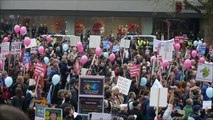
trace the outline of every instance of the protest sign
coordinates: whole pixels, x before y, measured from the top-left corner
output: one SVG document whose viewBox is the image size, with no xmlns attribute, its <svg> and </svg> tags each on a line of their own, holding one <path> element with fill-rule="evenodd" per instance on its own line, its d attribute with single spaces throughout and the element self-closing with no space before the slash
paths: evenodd
<svg viewBox="0 0 213 120">
<path fill-rule="evenodd" d="M 103 45 L 103 49 L 110 49 L 110 41 L 102 41 Z"/>
<path fill-rule="evenodd" d="M 45 120 L 63 120 L 63 118 L 62 109 L 54 108 L 45 108 Z"/>
<path fill-rule="evenodd" d="M 93 96 L 89 97 L 85 96 L 86 97 L 82 96 L 79 96 L 78 105 L 79 103 L 78 108 L 78 113 L 85 114 L 87 114 L 93 112 L 97 112 L 102 113 L 104 110 L 104 99 L 102 98 Z"/>
<path fill-rule="evenodd" d="M 75 36 L 71 35 L 70 38 L 70 46 L 72 46 L 76 47 L 77 43 L 81 41 L 80 38 L 80 36 Z"/>
<path fill-rule="evenodd" d="M 167 98 L 168 88 L 159 88 L 153 87 L 151 88 L 150 97 L 150 106 L 159 107 L 166 107 L 167 105 Z"/>
<path fill-rule="evenodd" d="M 101 36 L 95 35 L 90 35 L 89 46 L 89 48 L 95 48 L 100 47 L 101 41 Z"/>
<path fill-rule="evenodd" d="M 38 49 L 37 45 L 36 47 L 32 47 L 30 51 L 31 53 L 36 54 L 37 54 Z"/>
<path fill-rule="evenodd" d="M 152 86 L 152 87 L 157 88 L 162 88 L 163 87 L 160 82 L 156 79 Z"/>
<path fill-rule="evenodd" d="M 23 63 L 26 64 L 30 61 L 30 52 L 25 52 L 24 55 L 23 59 Z"/>
<path fill-rule="evenodd" d="M 21 54 L 22 53 L 22 49 L 21 48 L 22 46 L 22 42 L 12 42 L 11 45 L 11 54 Z"/>
<path fill-rule="evenodd" d="M 36 85 L 36 83 L 35 79 L 29 79 L 29 86 Z"/>
<path fill-rule="evenodd" d="M 91 120 L 111 120 L 112 118 L 112 114 L 104 113 L 91 113 L 91 117 L 92 115 Z"/>
<path fill-rule="evenodd" d="M 141 65 L 139 64 L 137 65 L 129 66 L 128 68 L 130 72 L 130 76 L 133 77 L 138 77 L 140 75 Z"/>
<path fill-rule="evenodd" d="M 184 43 L 184 36 L 175 36 L 174 41 L 177 43 Z"/>
<path fill-rule="evenodd" d="M 86 74 L 88 70 L 87 68 L 82 68 L 81 71 L 81 75 L 86 75 Z"/>
<path fill-rule="evenodd" d="M 98 76 L 84 76 L 86 77 L 81 76 L 79 81 L 80 85 L 80 89 L 79 94 L 82 95 L 96 95 L 103 96 L 104 94 L 104 77 Z"/>
<path fill-rule="evenodd" d="M 206 46 L 204 45 L 200 45 L 198 48 L 198 54 L 200 55 L 204 55 L 206 51 Z"/>
<path fill-rule="evenodd" d="M 112 49 L 112 52 L 115 52 L 120 51 L 120 46 L 116 45 L 114 45 Z"/>
<path fill-rule="evenodd" d="M 46 71 L 47 67 L 46 69 L 46 64 L 39 62 L 38 61 L 35 67 L 35 75 L 38 76 L 43 77 L 44 74 L 45 76 Z"/>
<path fill-rule="evenodd" d="M 207 64 L 199 63 L 196 76 L 196 80 L 198 81 L 213 82 L 213 64 Z"/>
<path fill-rule="evenodd" d="M 26 46 L 25 44 L 25 49 L 35 47 L 37 46 L 37 42 L 35 41 L 37 41 L 34 37 L 33 40 L 32 38 L 29 46 Z"/>
<path fill-rule="evenodd" d="M 129 48 L 130 47 L 130 43 L 131 41 L 130 40 L 122 39 L 121 38 L 120 47 L 123 48 Z"/>
<path fill-rule="evenodd" d="M 45 110 L 45 106 L 39 105 L 41 104 L 36 104 L 35 107 L 35 118 L 39 119 L 39 118 L 44 120 L 45 114 L 44 116 Z"/>
<path fill-rule="evenodd" d="M 212 105 L 212 101 L 210 100 L 208 101 L 203 101 L 202 105 L 202 109 L 211 109 Z"/>
<path fill-rule="evenodd" d="M 172 39 L 173 40 L 161 41 L 160 44 L 160 50 L 159 54 L 162 58 L 162 60 L 166 60 L 171 61 L 173 60 L 173 55 L 174 47 L 173 46 L 174 40 Z"/>
<path fill-rule="evenodd" d="M 6 59 L 6 54 L 7 56 L 10 52 L 10 48 L 9 50 L 10 46 L 10 43 L 8 42 L 4 42 L 2 43 L 1 44 L 1 49 L 2 59 Z"/>
<path fill-rule="evenodd" d="M 116 87 L 117 85 L 121 93 L 125 94 L 123 95 L 128 95 L 130 87 L 132 80 L 119 76 L 118 79 Z"/>
</svg>

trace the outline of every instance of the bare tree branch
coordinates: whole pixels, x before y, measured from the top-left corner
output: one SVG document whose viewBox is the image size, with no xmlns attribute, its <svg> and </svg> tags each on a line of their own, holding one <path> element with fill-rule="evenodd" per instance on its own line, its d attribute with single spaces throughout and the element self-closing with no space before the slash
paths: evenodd
<svg viewBox="0 0 213 120">
<path fill-rule="evenodd" d="M 202 0 L 198 0 L 199 3 L 203 5 L 201 6 L 204 6 L 205 7 L 207 3 Z"/>
<path fill-rule="evenodd" d="M 201 14 L 201 10 L 198 8 L 189 3 L 187 0 L 184 0 L 185 5 L 189 6 L 190 7 L 198 13 Z"/>
</svg>

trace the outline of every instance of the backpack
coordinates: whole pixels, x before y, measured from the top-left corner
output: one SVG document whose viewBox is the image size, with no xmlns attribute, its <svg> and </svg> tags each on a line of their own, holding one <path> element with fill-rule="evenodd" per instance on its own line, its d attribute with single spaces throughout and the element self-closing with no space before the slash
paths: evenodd
<svg viewBox="0 0 213 120">
<path fill-rule="evenodd" d="M 148 98 L 143 97 L 141 100 L 141 109 L 144 114 L 146 114 L 148 102 L 149 102 Z"/>
<path fill-rule="evenodd" d="M 106 108 L 104 108 L 104 113 L 111 113 L 112 111 L 111 112 L 112 108 L 110 101 L 111 102 L 110 100 L 107 100 L 108 107 Z"/>
<path fill-rule="evenodd" d="M 10 95 L 7 87 L 5 86 L 3 90 L 3 98 L 4 100 L 8 100 L 10 97 Z"/>
<path fill-rule="evenodd" d="M 130 103 L 134 101 L 135 100 L 132 100 L 127 103 L 128 113 L 130 112 Z"/>
</svg>

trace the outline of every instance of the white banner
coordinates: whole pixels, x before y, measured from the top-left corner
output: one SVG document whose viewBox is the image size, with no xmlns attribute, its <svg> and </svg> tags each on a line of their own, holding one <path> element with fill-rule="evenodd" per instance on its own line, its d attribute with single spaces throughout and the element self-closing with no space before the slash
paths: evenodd
<svg viewBox="0 0 213 120">
<path fill-rule="evenodd" d="M 89 46 L 89 48 L 95 48 L 100 47 L 101 41 L 101 36 L 95 35 L 90 35 Z"/>
<path fill-rule="evenodd" d="M 197 82 L 198 81 L 213 82 L 213 64 L 204 64 L 200 63 L 198 66 L 196 77 Z"/>
<path fill-rule="evenodd" d="M 128 95 L 130 87 L 132 80 L 119 76 L 118 79 L 116 87 L 117 85 L 121 93 L 125 94 L 123 95 Z"/>
</svg>

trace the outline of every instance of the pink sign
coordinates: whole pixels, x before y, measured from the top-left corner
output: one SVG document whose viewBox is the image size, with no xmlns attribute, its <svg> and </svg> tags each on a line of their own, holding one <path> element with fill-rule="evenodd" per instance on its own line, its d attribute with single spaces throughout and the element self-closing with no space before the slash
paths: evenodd
<svg viewBox="0 0 213 120">
<path fill-rule="evenodd" d="M 37 62 L 35 69 L 35 74 L 34 72 L 35 76 L 37 76 L 44 77 L 44 76 L 46 73 L 47 67 L 46 69 L 46 64 L 39 62 Z"/>
<path fill-rule="evenodd" d="M 175 36 L 175 37 L 174 41 L 178 43 L 184 43 L 184 36 Z"/>
</svg>

